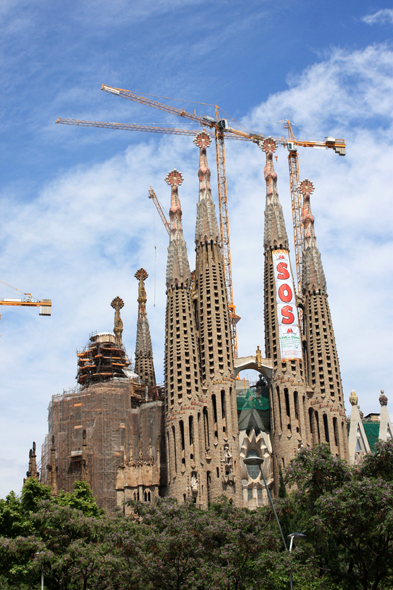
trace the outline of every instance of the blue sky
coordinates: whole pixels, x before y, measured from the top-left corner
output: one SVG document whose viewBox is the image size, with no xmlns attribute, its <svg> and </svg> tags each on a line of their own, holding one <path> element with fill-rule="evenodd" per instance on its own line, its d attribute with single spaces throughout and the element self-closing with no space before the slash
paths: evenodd
<svg viewBox="0 0 393 590">
<path fill-rule="evenodd" d="M 47 408 L 51 395 L 75 385 L 76 364 L 75 349 L 84 346 L 91 331 L 112 329 L 113 317 L 110 301 L 119 294 L 123 299 L 124 342 L 131 357 L 135 346 L 137 281 L 132 276 L 141 265 L 148 269 L 148 307 L 158 379 L 162 380 L 167 235 L 146 193 L 151 184 L 167 210 L 170 196 L 164 177 L 172 167 L 181 170 L 186 180 L 180 190 L 190 262 L 194 266 L 193 249 L 198 155 L 192 139 L 54 125 L 56 117 L 186 127 L 185 121 L 100 91 L 103 84 L 200 103 L 217 104 L 251 130 L 282 136 L 282 118 L 292 119 L 299 137 L 321 139 L 330 135 L 347 139 L 347 157 L 341 158 L 332 152 L 302 149 L 299 156 L 301 177 L 309 177 L 317 187 L 312 200 L 317 235 L 325 268 L 346 400 L 354 387 L 364 412 L 379 411 L 378 398 L 380 388 L 393 400 L 391 359 L 392 217 L 391 195 L 392 175 L 393 50 L 392 45 L 393 11 L 389 2 L 252 0 L 247 2 L 191 0 L 98 1 L 4 0 L 0 9 L 2 24 L 1 242 L 2 264 L 1 279 L 40 298 L 53 298 L 53 317 L 42 319 L 34 309 L 2 308 L 0 348 L 0 487 L 0 496 L 20 488 L 32 440 L 40 447 L 47 429 Z M 242 319 L 238 326 L 240 356 L 254 353 L 257 344 L 263 348 L 262 295 L 262 243 L 264 196 L 263 155 L 255 146 L 226 142 L 235 304 Z M 278 186 L 289 232 L 291 221 L 286 153 L 281 147 L 277 159 Z M 212 106 L 182 102 L 170 102 L 201 114 L 212 114 Z M 214 151 L 207 153 L 212 170 L 212 187 L 216 198 Z M 10 289 L 0 286 L 0 297 L 13 297 Z"/>
</svg>

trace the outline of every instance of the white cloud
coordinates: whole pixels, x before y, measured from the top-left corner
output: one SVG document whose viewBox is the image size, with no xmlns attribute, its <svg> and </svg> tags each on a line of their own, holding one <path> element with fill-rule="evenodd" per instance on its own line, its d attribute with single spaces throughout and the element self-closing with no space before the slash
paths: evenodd
<svg viewBox="0 0 393 590">
<path fill-rule="evenodd" d="M 361 19 L 362 21 L 369 25 L 389 23 L 387 24 L 393 24 L 393 9 L 382 9 L 373 14 L 367 15 Z"/>
<path fill-rule="evenodd" d="M 91 331 L 112 329 L 113 321 L 112 298 L 119 294 L 123 299 L 124 342 L 131 357 L 135 341 L 137 306 L 137 282 L 132 275 L 142 265 L 150 275 L 147 282 L 148 310 L 158 379 L 162 379 L 165 302 L 165 276 L 167 235 L 147 193 L 151 184 L 167 209 L 171 194 L 163 179 L 167 172 L 176 166 L 186 177 L 180 191 L 190 263 L 194 267 L 193 241 L 198 181 L 197 177 L 198 151 L 188 138 L 144 136 L 139 143 L 101 164 L 74 168 L 48 182 L 28 204 L 22 186 L 10 187 L 2 197 L 1 242 L 3 268 L 1 278 L 40 298 L 49 297 L 53 299 L 53 317 L 41 319 L 35 309 L 2 308 L 0 348 L 1 399 L 2 471 L 0 497 L 13 488 L 20 489 L 28 458 L 28 449 L 34 439 L 39 447 L 47 430 L 47 408 L 51 395 L 74 386 L 76 370 L 75 348 L 84 346 Z M 392 285 L 385 267 L 391 265 L 392 225 L 390 199 L 392 148 L 391 126 L 393 54 L 385 46 L 374 46 L 353 53 L 335 50 L 291 81 L 287 91 L 271 95 L 267 101 L 255 108 L 243 122 L 248 128 L 264 131 L 268 122 L 288 117 L 320 139 L 330 134 L 347 139 L 347 156 L 342 158 L 330 151 L 303 149 L 299 152 L 301 178 L 308 177 L 317 185 L 312 201 L 316 230 L 326 274 L 346 398 L 352 388 L 356 388 L 363 411 L 378 411 L 379 388 L 392 397 L 390 289 Z M 265 185 L 263 177 L 264 156 L 255 145 L 227 141 L 227 165 L 235 304 L 242 319 L 238 326 L 240 356 L 253 353 L 259 344 L 263 349 L 263 220 Z M 278 186 L 289 232 L 291 217 L 286 154 L 281 147 L 277 154 Z M 208 156 L 212 172 L 212 188 L 216 196 L 214 149 L 210 148 Z M 12 296 L 5 287 L 0 287 L 0 297 Z M 68 134 L 78 141 L 77 127 Z"/>
</svg>

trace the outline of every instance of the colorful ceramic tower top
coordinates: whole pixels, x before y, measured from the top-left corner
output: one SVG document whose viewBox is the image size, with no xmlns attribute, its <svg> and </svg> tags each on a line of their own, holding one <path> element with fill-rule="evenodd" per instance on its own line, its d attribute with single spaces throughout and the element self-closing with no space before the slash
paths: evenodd
<svg viewBox="0 0 393 590">
<path fill-rule="evenodd" d="M 195 240 L 197 245 L 204 241 L 218 241 L 219 237 L 219 232 L 214 202 L 212 197 L 210 181 L 211 175 L 207 160 L 207 149 L 211 142 L 211 138 L 204 130 L 196 135 L 193 141 L 200 150 L 200 158 L 198 174 L 199 180 L 199 196 L 197 206 L 197 214 Z"/>
<path fill-rule="evenodd" d="M 178 193 L 178 187 L 183 183 L 183 175 L 175 169 L 166 174 L 165 180 L 171 188 L 171 206 L 169 212 L 170 220 L 169 224 L 170 228 L 170 242 L 168 248 L 166 283 L 168 289 L 172 285 L 184 283 L 189 284 L 191 276 L 186 246 L 183 233 L 182 222 L 182 214 L 181 205 Z"/>
</svg>

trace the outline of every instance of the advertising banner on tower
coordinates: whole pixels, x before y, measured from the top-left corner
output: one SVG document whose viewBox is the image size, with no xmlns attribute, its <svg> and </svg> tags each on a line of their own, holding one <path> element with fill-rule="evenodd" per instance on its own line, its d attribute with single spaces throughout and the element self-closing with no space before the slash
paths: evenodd
<svg viewBox="0 0 393 590">
<path fill-rule="evenodd" d="M 279 333 L 280 351 L 282 360 L 302 359 L 301 335 L 300 334 L 298 316 L 295 297 L 295 292 L 288 251 L 284 250 L 277 250 L 272 252 L 273 260 L 274 272 Z"/>
</svg>

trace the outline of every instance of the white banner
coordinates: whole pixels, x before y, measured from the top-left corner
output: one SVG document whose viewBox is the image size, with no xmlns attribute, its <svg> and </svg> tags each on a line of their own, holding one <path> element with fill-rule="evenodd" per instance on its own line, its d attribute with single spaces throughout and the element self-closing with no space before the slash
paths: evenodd
<svg viewBox="0 0 393 590">
<path fill-rule="evenodd" d="M 276 287 L 276 297 L 279 332 L 280 351 L 282 360 L 302 359 L 302 351 L 297 309 L 296 305 L 294 284 L 292 276 L 288 251 L 284 250 L 277 250 L 272 253 L 273 259 L 275 283 Z"/>
</svg>

